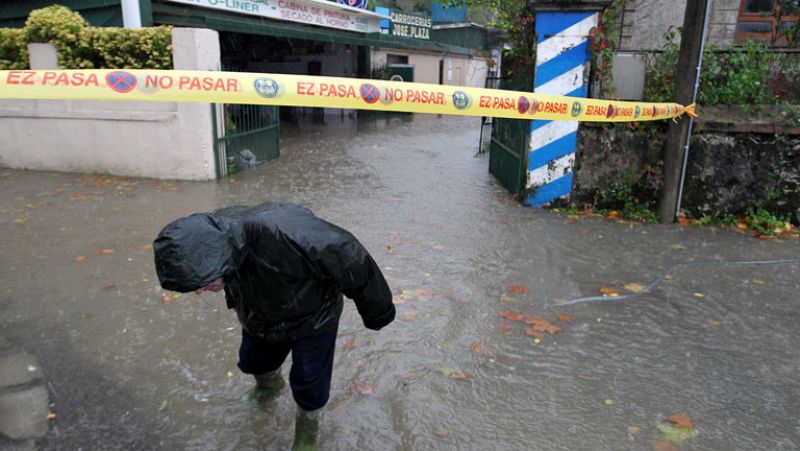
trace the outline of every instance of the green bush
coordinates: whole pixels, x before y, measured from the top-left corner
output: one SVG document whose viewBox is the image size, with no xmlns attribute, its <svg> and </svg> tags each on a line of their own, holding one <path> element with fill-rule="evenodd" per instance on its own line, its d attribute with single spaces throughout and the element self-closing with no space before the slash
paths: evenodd
<svg viewBox="0 0 800 451">
<path fill-rule="evenodd" d="M 78 38 L 79 33 L 85 28 L 89 28 L 89 23 L 78 13 L 73 11 L 66 7 L 58 5 L 53 5 L 48 7 L 32 11 L 27 20 L 24 29 L 25 37 L 27 42 L 40 43 L 54 42 L 62 43 L 75 42 Z"/>
<path fill-rule="evenodd" d="M 0 70 L 15 70 L 28 68 L 28 56 L 27 47 L 24 41 L 22 29 L 0 29 Z"/>
<path fill-rule="evenodd" d="M 792 74 L 791 68 L 780 69 L 788 59 L 775 52 L 770 51 L 765 45 L 748 40 L 745 44 L 724 46 L 710 45 L 706 46 L 704 51 L 698 95 L 698 103 L 704 105 L 759 105 L 779 103 L 779 92 L 775 92 L 779 75 L 785 78 L 787 73 Z M 661 52 L 648 58 L 646 74 L 645 96 L 650 102 L 671 101 L 679 51 L 678 34 L 674 29 L 664 34 L 665 44 Z"/>
<path fill-rule="evenodd" d="M 77 13 L 63 6 L 55 5 L 32 11 L 23 29 L 0 29 L 0 69 L 24 69 L 29 67 L 27 44 L 34 42 L 50 42 L 57 48 L 59 67 L 66 69 L 108 68 L 147 69 L 172 69 L 171 27 L 164 26 L 139 29 L 132 29 L 109 27 L 92 27 Z"/>
</svg>

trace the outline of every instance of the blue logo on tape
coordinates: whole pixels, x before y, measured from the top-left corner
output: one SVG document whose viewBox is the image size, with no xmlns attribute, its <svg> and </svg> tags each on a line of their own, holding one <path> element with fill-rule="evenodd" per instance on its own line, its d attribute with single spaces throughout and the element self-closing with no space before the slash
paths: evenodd
<svg viewBox="0 0 800 451">
<path fill-rule="evenodd" d="M 270 78 L 266 77 L 261 77 L 254 80 L 254 88 L 259 95 L 266 98 L 273 98 L 279 95 L 280 89 L 278 82 Z"/>
</svg>

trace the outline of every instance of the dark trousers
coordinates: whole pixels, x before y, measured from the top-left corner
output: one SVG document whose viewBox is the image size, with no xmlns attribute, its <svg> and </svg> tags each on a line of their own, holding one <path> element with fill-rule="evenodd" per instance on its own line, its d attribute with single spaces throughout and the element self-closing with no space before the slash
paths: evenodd
<svg viewBox="0 0 800 451">
<path fill-rule="evenodd" d="M 337 329 L 319 335 L 300 339 L 288 339 L 278 342 L 268 342 L 253 336 L 244 331 L 239 353 L 238 367 L 245 373 L 258 375 L 278 370 L 284 362 L 290 351 L 292 352 L 292 365 L 289 378 L 291 390 L 296 403 L 305 410 L 309 411 L 321 408 L 328 402 L 329 397 Z"/>
</svg>

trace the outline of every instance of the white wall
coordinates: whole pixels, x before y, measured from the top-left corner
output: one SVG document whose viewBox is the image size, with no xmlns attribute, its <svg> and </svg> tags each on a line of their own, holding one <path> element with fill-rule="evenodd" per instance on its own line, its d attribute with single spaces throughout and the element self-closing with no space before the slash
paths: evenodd
<svg viewBox="0 0 800 451">
<path fill-rule="evenodd" d="M 422 83 L 439 84 L 439 73 L 440 61 L 444 61 L 443 74 L 443 85 L 483 87 L 488 71 L 488 67 L 485 58 L 458 56 L 443 54 L 390 49 L 373 50 L 371 59 L 373 67 L 380 67 L 386 65 L 387 54 L 408 56 L 408 64 L 414 65 L 414 82 Z"/>
<path fill-rule="evenodd" d="M 211 108 L 209 104 L 162 102 L 39 100 L 2 100 L 0 104 L 0 166 L 16 168 L 78 172 L 105 172 L 120 175 L 176 179 L 207 180 L 215 177 L 215 168 Z M 219 42 L 216 30 L 176 28 L 173 31 L 174 65 L 177 70 L 219 70 Z"/>
</svg>

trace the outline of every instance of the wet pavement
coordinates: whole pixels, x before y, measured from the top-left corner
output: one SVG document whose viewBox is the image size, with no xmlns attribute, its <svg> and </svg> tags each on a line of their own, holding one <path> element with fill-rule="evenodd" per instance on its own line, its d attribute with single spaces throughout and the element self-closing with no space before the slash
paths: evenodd
<svg viewBox="0 0 800 451">
<path fill-rule="evenodd" d="M 275 200 L 297 202 L 353 232 L 374 255 L 395 292 L 398 320 L 379 333 L 364 329 L 352 303 L 347 302 L 338 340 L 331 397 L 321 428 L 322 449 L 473 450 L 500 449 L 663 449 L 668 416 L 685 412 L 693 424 L 680 449 L 800 449 L 800 294 L 800 263 L 724 264 L 800 258 L 800 242 L 762 241 L 725 230 L 626 224 L 603 219 L 569 217 L 519 206 L 487 171 L 488 156 L 476 156 L 480 120 L 472 118 L 405 115 L 373 120 L 327 119 L 328 127 L 284 127 L 281 158 L 218 182 L 179 182 L 0 169 L 0 333 L 12 348 L 38 359 L 49 397 L 49 428 L 38 449 L 287 449 L 292 443 L 294 404 L 287 390 L 272 404 L 261 408 L 240 401 L 253 382 L 236 370 L 239 330 L 221 295 L 174 295 L 157 287 L 150 244 L 162 226 L 179 216 L 223 206 Z M 561 306 L 556 304 L 606 293 L 608 301 Z M 656 280 L 650 292 L 635 293 Z M 0 436 L 0 448 L 13 444 Z"/>
</svg>

